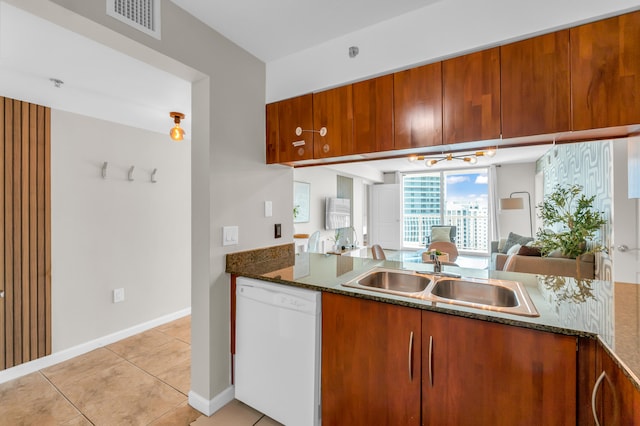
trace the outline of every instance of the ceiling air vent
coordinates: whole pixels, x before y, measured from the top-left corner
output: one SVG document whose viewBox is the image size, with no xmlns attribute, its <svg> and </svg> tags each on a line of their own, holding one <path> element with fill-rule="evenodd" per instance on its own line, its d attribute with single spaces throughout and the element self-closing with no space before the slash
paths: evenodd
<svg viewBox="0 0 640 426">
<path fill-rule="evenodd" d="M 119 20 L 137 29 L 160 40 L 160 0 L 107 0 L 107 15 Z"/>
</svg>

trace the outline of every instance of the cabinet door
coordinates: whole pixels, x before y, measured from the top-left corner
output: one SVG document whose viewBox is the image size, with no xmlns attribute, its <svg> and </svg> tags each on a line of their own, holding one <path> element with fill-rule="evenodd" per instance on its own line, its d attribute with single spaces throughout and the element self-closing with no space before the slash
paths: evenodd
<svg viewBox="0 0 640 426">
<path fill-rule="evenodd" d="M 576 338 L 459 317 L 428 312 L 422 312 L 423 389 L 422 415 L 424 425 L 567 425 L 576 424 Z"/>
<path fill-rule="evenodd" d="M 387 151 L 393 149 L 393 74 L 376 78 L 353 84 L 354 132 L 354 153 L 365 153 Z"/>
<path fill-rule="evenodd" d="M 601 426 L 626 425 L 633 425 L 640 424 L 640 391 L 634 387 L 629 378 L 625 376 L 621 369 L 607 352 L 601 347 L 599 347 L 599 352 L 601 364 L 601 369 L 606 375 L 599 386 L 597 394 L 599 403 L 596 410 L 600 424 Z"/>
<path fill-rule="evenodd" d="M 502 138 L 508 138 L 570 131 L 570 89 L 569 30 L 564 30 L 506 45 L 501 47 L 501 86 Z"/>
<path fill-rule="evenodd" d="M 640 123 L 640 111 L 638 97 L 640 90 L 640 12 L 635 12 L 572 28 L 570 33 L 571 41 L 571 71 L 573 114 L 573 130 L 580 130 L 634 124 Z"/>
<path fill-rule="evenodd" d="M 322 422 L 324 426 L 343 425 L 420 425 L 420 311 L 408 308 L 346 296 L 322 293 Z"/>
<path fill-rule="evenodd" d="M 313 122 L 313 116 L 312 111 L 313 106 L 311 94 L 301 96 L 285 100 L 278 102 L 278 131 L 279 135 L 278 152 L 278 162 L 283 163 L 313 158 Z M 296 135 L 296 129 L 299 127 L 304 130 L 301 135 Z"/>
<path fill-rule="evenodd" d="M 395 73 L 394 78 L 394 143 L 395 149 L 401 149 L 431 146 L 442 144 L 442 62 L 430 64 Z"/>
<path fill-rule="evenodd" d="M 278 104 L 276 103 L 266 104 L 266 164 L 273 164 L 278 162 L 278 143 L 279 138 L 278 125 Z"/>
<path fill-rule="evenodd" d="M 443 108 L 443 121 L 444 143 L 449 144 L 461 142 L 495 139 L 500 138 L 500 48 L 494 48 L 443 61 L 443 83 L 444 87 Z"/>
<path fill-rule="evenodd" d="M 325 126 L 328 133 L 324 136 L 314 132 L 314 158 L 325 158 L 346 155 L 353 153 L 353 109 L 352 86 L 349 85 L 313 94 L 313 115 L 314 129 L 319 130 Z"/>
</svg>

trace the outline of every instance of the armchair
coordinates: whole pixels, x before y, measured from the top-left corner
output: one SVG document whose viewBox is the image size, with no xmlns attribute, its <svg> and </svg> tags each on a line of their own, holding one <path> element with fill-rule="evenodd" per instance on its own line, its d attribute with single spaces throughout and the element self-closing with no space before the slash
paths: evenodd
<svg viewBox="0 0 640 426">
<path fill-rule="evenodd" d="M 425 246 L 429 246 L 433 242 L 446 241 L 453 242 L 455 245 L 457 232 L 457 227 L 452 225 L 433 225 L 431 228 L 431 234 L 425 237 Z M 448 240 L 447 237 L 447 231 L 448 233 Z"/>
</svg>

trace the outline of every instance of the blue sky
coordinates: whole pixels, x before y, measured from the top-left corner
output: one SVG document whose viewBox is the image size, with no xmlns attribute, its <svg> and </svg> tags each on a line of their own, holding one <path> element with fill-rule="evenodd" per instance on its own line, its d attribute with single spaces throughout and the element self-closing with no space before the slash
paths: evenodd
<svg viewBox="0 0 640 426">
<path fill-rule="evenodd" d="M 488 195 L 488 177 L 487 172 L 456 172 L 446 173 L 446 185 L 447 201 L 461 201 L 466 202 L 473 201 L 477 201 L 482 204 L 487 205 Z"/>
</svg>

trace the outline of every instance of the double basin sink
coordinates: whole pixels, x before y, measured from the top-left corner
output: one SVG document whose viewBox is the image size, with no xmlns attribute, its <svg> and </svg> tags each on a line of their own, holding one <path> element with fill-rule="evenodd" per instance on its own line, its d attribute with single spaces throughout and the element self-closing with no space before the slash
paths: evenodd
<svg viewBox="0 0 640 426">
<path fill-rule="evenodd" d="M 347 287 L 357 288 L 409 297 L 435 303 L 440 302 L 524 316 L 537 317 L 539 315 L 526 290 L 520 282 L 515 281 L 492 279 L 462 278 L 458 276 L 447 274 L 436 274 L 380 268 L 376 268 L 343 285 Z"/>
</svg>

